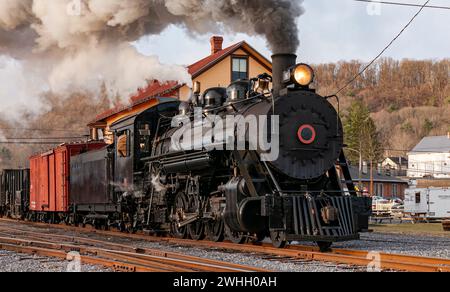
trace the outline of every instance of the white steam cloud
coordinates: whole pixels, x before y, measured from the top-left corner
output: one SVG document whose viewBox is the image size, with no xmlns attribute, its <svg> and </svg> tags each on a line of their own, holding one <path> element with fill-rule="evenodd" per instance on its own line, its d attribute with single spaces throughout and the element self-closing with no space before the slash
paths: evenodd
<svg viewBox="0 0 450 292">
<path fill-rule="evenodd" d="M 58 93 L 79 90 L 97 91 L 104 83 L 109 92 L 127 99 L 139 87 L 144 87 L 149 80 L 156 79 L 162 82 L 173 80 L 190 84 L 190 77 L 186 69 L 180 66 L 160 64 L 158 58 L 140 55 L 130 43 L 146 35 L 159 34 L 171 24 L 186 28 L 187 33 L 195 34 L 214 33 L 226 31 L 241 32 L 265 37 L 274 53 L 292 53 L 296 51 L 299 44 L 296 20 L 304 12 L 301 6 L 302 0 L 118 0 L 0 0 L 0 55 L 7 56 L 0 60 L 0 100 L 20 101 L 34 98 L 39 91 L 48 90 Z M 183 44 L 174 44 L 181 48 Z"/>
</svg>

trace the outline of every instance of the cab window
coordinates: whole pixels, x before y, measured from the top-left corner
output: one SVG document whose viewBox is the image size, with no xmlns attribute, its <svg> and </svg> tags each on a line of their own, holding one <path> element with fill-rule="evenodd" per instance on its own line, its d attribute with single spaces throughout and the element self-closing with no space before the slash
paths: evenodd
<svg viewBox="0 0 450 292">
<path fill-rule="evenodd" d="M 125 132 L 124 132 L 118 136 L 117 145 L 117 153 L 118 157 L 129 157 L 130 153 L 129 148 L 129 135 L 127 131 Z"/>
<path fill-rule="evenodd" d="M 151 134 L 150 126 L 149 124 L 145 124 L 140 126 L 139 135 L 139 144 L 140 150 L 142 154 L 149 154 L 151 150 L 151 146 L 150 142 Z"/>
</svg>

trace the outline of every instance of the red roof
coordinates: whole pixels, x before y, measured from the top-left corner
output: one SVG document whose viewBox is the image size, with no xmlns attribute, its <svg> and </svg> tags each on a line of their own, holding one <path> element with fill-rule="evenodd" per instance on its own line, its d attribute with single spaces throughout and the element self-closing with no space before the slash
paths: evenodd
<svg viewBox="0 0 450 292">
<path fill-rule="evenodd" d="M 172 96 L 173 92 L 178 86 L 178 82 L 174 81 L 173 81 L 162 83 L 156 80 L 154 80 L 149 83 L 149 86 L 145 89 L 139 89 L 137 94 L 133 96 L 130 98 L 131 104 L 132 105 L 140 104 L 143 100 L 147 99 L 150 97 L 158 96 L 161 97 Z"/>
<path fill-rule="evenodd" d="M 135 106 L 146 102 L 157 97 L 177 97 L 177 90 L 182 86 L 175 81 L 161 83 L 155 80 L 150 82 L 148 87 L 144 89 L 139 89 L 137 94 L 131 97 L 130 100 L 131 105 L 125 106 L 118 106 L 96 117 L 96 121 L 92 123 L 99 122 L 109 117 L 131 108 Z M 233 45 L 203 59 L 187 67 L 189 74 L 191 74 L 193 79 L 197 77 L 222 60 L 246 44 L 244 41 Z"/>
<path fill-rule="evenodd" d="M 189 66 L 188 67 L 189 74 L 191 74 L 193 78 L 197 77 L 201 74 L 211 66 L 219 62 L 224 58 L 231 54 L 245 44 L 245 42 L 241 42 L 224 49 L 197 62 Z"/>
</svg>

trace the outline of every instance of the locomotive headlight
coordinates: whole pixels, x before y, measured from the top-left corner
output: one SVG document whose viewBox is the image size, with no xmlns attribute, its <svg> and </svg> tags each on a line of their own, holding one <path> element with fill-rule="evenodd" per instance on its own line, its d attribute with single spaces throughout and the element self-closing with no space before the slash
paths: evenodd
<svg viewBox="0 0 450 292">
<path fill-rule="evenodd" d="M 310 66 L 306 64 L 300 64 L 295 66 L 291 72 L 291 77 L 292 81 L 299 85 L 303 87 L 306 87 L 310 85 L 314 80 L 315 75 L 314 71 L 311 66 Z"/>
</svg>

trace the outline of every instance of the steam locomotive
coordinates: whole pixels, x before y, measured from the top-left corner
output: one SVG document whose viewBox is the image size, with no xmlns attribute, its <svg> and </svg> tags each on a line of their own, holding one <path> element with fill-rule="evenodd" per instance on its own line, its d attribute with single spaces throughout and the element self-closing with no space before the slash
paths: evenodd
<svg viewBox="0 0 450 292">
<path fill-rule="evenodd" d="M 328 99 L 319 95 L 310 86 L 314 80 L 314 70 L 306 64 L 296 64 L 296 55 L 280 54 L 273 56 L 273 77 L 265 74 L 252 79 L 233 82 L 228 88 L 210 88 L 200 94 L 200 84 L 195 85 L 193 101 L 185 103 L 172 99 L 161 99 L 159 105 L 119 121 L 109 128 L 114 134 L 114 143 L 110 145 L 74 145 L 77 150 L 72 156 L 72 146 L 66 145 L 67 159 L 60 159 L 64 165 L 55 173 L 63 173 L 64 190 L 35 195 L 42 184 L 43 172 L 55 171 L 56 167 L 39 167 L 31 162 L 30 207 L 25 217 L 33 220 L 80 225 L 90 224 L 100 228 L 115 228 L 131 232 L 142 230 L 155 234 L 170 234 L 174 237 L 216 241 L 230 240 L 234 242 L 261 241 L 270 236 L 273 245 L 280 248 L 293 241 L 309 241 L 317 243 L 322 250 L 328 249 L 334 242 L 358 239 L 359 233 L 367 230 L 371 207 L 370 199 L 359 196 L 352 181 L 344 153 L 343 127 L 339 115 Z M 277 154 L 270 160 L 268 148 L 253 143 L 263 137 Z M 220 123 L 220 135 L 207 135 Z M 237 123 L 220 122 L 234 116 Z M 44 158 L 45 166 L 58 158 Z M 238 136 L 242 137 L 242 144 L 236 141 Z"/>
</svg>

